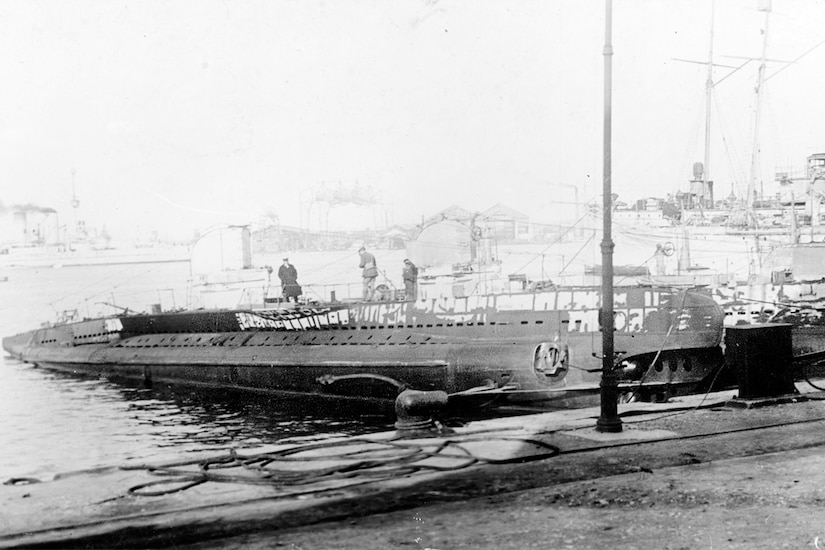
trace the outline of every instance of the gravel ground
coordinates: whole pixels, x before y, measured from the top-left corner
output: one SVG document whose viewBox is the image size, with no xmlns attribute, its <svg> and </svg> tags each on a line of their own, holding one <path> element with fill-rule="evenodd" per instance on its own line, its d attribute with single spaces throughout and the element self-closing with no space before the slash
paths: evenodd
<svg viewBox="0 0 825 550">
<path fill-rule="evenodd" d="M 359 549 L 414 548 L 440 550 L 471 548 L 528 548 L 697 549 L 734 549 L 825 548 L 825 456 L 821 447 L 781 453 L 614 476 L 594 480 L 436 505 L 272 533 L 264 533 L 199 544 L 188 549 L 262 549 L 267 548 L 306 549 L 322 548 Z"/>
<path fill-rule="evenodd" d="M 412 548 L 439 550 L 482 548 L 740 549 L 825 548 L 825 436 L 821 436 L 825 424 L 816 419 L 825 411 L 825 402 L 811 402 L 777 406 L 753 412 L 703 411 L 689 417 L 664 418 L 660 423 L 687 432 L 711 426 L 716 435 L 628 446 L 553 458 L 551 462 L 501 467 L 430 488 L 431 500 L 419 496 L 406 504 L 388 503 L 386 513 L 353 514 L 347 519 L 332 521 L 316 518 L 315 523 L 299 528 L 273 530 L 186 546 L 188 550 L 285 548 L 290 549 L 361 549 Z"/>
</svg>

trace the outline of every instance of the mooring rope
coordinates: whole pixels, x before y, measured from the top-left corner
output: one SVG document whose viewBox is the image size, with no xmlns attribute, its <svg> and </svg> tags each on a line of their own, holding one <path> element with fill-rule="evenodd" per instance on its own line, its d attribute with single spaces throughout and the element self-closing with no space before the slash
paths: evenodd
<svg viewBox="0 0 825 550">
<path fill-rule="evenodd" d="M 356 438 L 344 441 L 314 443 L 256 454 L 241 454 L 232 449 L 226 454 L 210 458 L 181 461 L 158 466 L 142 465 L 121 467 L 130 471 L 141 470 L 163 478 L 139 484 L 128 489 L 128 494 L 145 497 L 162 496 L 183 491 L 208 482 L 267 485 L 287 490 L 291 496 L 342 489 L 349 486 L 388 480 L 424 472 L 444 472 L 461 470 L 477 464 L 498 464 L 521 463 L 545 459 L 558 455 L 560 451 L 556 446 L 534 439 L 499 437 L 491 438 L 471 438 L 408 441 Z M 495 450 L 505 441 L 515 442 L 525 447 L 532 447 L 533 451 L 506 458 L 484 457 L 474 453 L 465 445 L 469 443 L 485 443 Z M 352 481 L 343 487 L 337 484 L 333 487 L 323 485 L 335 481 Z"/>
</svg>

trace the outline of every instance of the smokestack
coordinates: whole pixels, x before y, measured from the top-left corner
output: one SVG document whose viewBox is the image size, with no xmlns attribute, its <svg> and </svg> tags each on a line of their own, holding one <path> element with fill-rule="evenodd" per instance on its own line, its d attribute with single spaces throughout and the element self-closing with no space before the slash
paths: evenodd
<svg viewBox="0 0 825 550">
<path fill-rule="evenodd" d="M 13 210 L 17 211 L 26 212 L 34 212 L 38 213 L 47 214 L 56 213 L 55 209 L 47 207 L 42 207 L 29 203 L 24 205 L 17 205 L 13 206 Z"/>
</svg>

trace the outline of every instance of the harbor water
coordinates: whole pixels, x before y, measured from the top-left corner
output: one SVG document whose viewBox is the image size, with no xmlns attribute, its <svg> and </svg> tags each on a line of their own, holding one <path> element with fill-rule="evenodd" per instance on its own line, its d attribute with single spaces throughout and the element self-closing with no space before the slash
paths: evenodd
<svg viewBox="0 0 825 550">
<path fill-rule="evenodd" d="M 14 360 L 2 353 L 0 395 L 0 482 L 13 477 L 32 477 L 44 480 L 62 472 L 158 460 L 187 453 L 249 447 L 297 437 L 317 438 L 382 431 L 391 427 L 394 417 L 354 410 L 342 412 L 330 402 L 300 403 L 268 396 L 241 395 L 199 391 L 183 387 L 152 388 L 132 387 L 103 379 L 80 378 L 53 372 Z M 151 304 L 184 307 L 190 270 L 187 262 L 101 265 L 22 267 L 0 267 L 0 335 L 6 336 L 36 328 L 44 322 L 53 321 L 66 310 L 77 309 L 81 317 L 116 313 L 111 304 L 146 311 Z"/>
</svg>

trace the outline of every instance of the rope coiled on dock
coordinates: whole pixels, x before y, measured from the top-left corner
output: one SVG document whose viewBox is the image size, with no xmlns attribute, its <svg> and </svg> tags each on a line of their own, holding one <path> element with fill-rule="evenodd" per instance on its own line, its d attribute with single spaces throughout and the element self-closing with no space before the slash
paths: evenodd
<svg viewBox="0 0 825 550">
<path fill-rule="evenodd" d="M 560 451 L 557 447 L 538 440 L 506 437 L 484 438 L 467 437 L 458 439 L 410 440 L 386 440 L 362 438 L 307 444 L 262 453 L 242 454 L 232 449 L 226 454 L 214 457 L 170 463 L 158 466 L 123 466 L 124 470 L 141 470 L 163 478 L 132 486 L 128 491 L 130 495 L 149 497 L 166 495 L 186 490 L 208 482 L 271 486 L 280 489 L 286 497 L 341 489 L 420 473 L 456 471 L 478 464 L 501 464 L 530 462 L 557 456 Z M 473 444 L 483 443 L 488 448 L 501 448 L 508 443 L 518 445 L 520 452 L 501 458 L 481 455 L 471 449 Z"/>
</svg>

